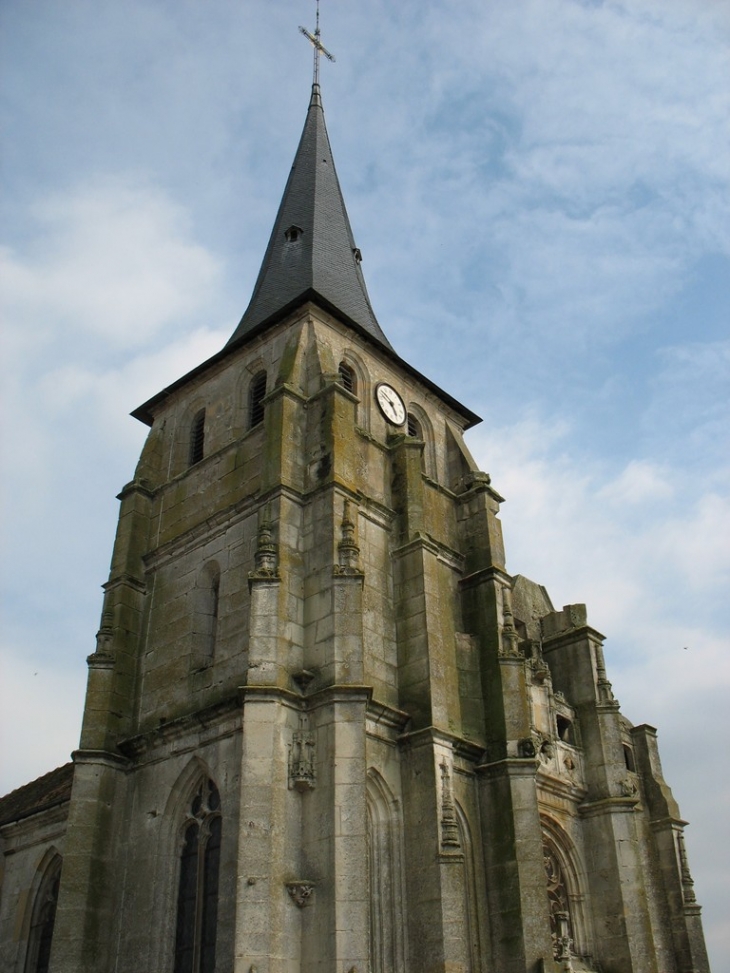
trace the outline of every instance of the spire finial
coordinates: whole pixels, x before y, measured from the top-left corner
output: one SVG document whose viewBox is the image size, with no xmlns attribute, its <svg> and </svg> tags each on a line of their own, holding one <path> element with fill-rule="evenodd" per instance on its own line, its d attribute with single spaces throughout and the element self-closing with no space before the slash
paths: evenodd
<svg viewBox="0 0 730 973">
<path fill-rule="evenodd" d="M 319 88 L 319 60 L 320 54 L 324 54 L 327 59 L 334 62 L 335 58 L 322 44 L 320 38 L 319 13 L 319 0 L 316 0 L 316 25 L 314 34 L 312 34 L 302 26 L 299 27 L 300 32 L 308 38 L 314 49 L 313 82 L 313 87 Z"/>
</svg>

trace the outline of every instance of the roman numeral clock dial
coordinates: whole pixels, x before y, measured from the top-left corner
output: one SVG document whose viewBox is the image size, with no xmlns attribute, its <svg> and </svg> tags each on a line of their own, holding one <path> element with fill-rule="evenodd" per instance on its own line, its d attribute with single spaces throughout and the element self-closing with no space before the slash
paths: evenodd
<svg viewBox="0 0 730 973">
<path fill-rule="evenodd" d="M 402 399 L 396 390 L 386 383 L 381 383 L 376 387 L 375 394 L 376 401 L 383 415 L 388 422 L 395 426 L 399 426 L 403 425 L 406 419 L 406 409 Z"/>
</svg>

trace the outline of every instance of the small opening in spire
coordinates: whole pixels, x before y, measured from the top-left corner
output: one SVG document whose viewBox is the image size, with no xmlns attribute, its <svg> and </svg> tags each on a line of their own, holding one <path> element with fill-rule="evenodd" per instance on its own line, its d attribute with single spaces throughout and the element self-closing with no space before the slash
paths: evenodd
<svg viewBox="0 0 730 973">
<path fill-rule="evenodd" d="M 285 237 L 288 242 L 295 242 L 299 240 L 303 234 L 303 229 L 296 225 L 292 225 L 285 230 Z"/>
</svg>

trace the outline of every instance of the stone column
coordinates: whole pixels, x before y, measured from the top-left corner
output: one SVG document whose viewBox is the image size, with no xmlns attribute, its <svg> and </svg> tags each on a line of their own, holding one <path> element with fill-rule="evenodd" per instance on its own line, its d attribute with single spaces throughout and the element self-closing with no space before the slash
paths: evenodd
<svg viewBox="0 0 730 973">
<path fill-rule="evenodd" d="M 243 713 L 235 943 L 235 973 L 248 973 L 253 968 L 260 973 L 287 973 L 300 962 L 301 914 L 288 885 L 300 879 L 301 799 L 297 789 L 289 786 L 293 746 L 301 729 L 302 699 L 291 687 L 292 622 L 288 610 L 290 578 L 282 578 L 279 571 L 279 545 L 274 541 L 286 520 L 281 501 L 277 507 L 278 519 L 274 522 L 267 505 L 260 510 L 255 567 L 250 573 L 249 667 L 246 686 L 242 689 Z M 284 547 L 281 560 L 287 565 L 289 552 Z"/>
<path fill-rule="evenodd" d="M 479 967 L 474 966 L 471 920 L 478 912 L 478 902 L 468 902 L 471 891 L 466 882 L 465 854 L 458 825 L 453 790 L 453 748 L 455 739 L 431 727 L 404 736 L 401 740 L 405 850 L 405 869 L 408 917 L 409 956 L 412 968 L 421 973 L 478 973 Z"/>
<path fill-rule="evenodd" d="M 243 725 L 240 797 L 240 828 L 238 844 L 235 946 L 235 973 L 286 973 L 299 968 L 300 959 L 302 914 L 289 889 L 289 884 L 301 879 L 299 844 L 301 832 L 301 796 L 288 786 L 289 748 L 298 729 L 302 702 L 296 695 L 277 688 L 258 685 L 243 688 Z"/>
<path fill-rule="evenodd" d="M 304 797 L 303 854 L 303 877 L 313 880 L 315 887 L 312 909 L 305 910 L 302 934 L 302 973 L 367 973 L 369 966 L 369 894 L 367 878 L 368 849 L 367 845 L 365 719 L 370 693 L 365 687 L 349 684 L 324 689 L 307 699 L 316 741 L 316 787 Z"/>
<path fill-rule="evenodd" d="M 125 759 L 100 751 L 84 750 L 74 753 L 74 779 L 67 827 L 63 866 L 54 931 L 50 968 L 55 973 L 105 973 L 113 967 L 112 945 L 116 942 L 117 896 L 123 874 L 118 858 L 121 825 L 119 818 L 126 806 Z"/>
<path fill-rule="evenodd" d="M 74 778 L 50 967 L 59 973 L 106 972 L 112 962 L 110 950 L 115 938 L 114 927 L 118 917 L 118 896 L 123 870 L 118 851 L 126 826 L 124 818 L 127 789 L 126 762 L 116 746 L 132 729 L 135 711 L 137 662 L 141 648 L 146 588 L 142 556 L 147 548 L 154 493 L 144 481 L 136 480 L 124 487 L 119 496 L 121 507 L 109 580 L 105 585 L 104 605 L 95 650 L 87 659 L 89 670 L 80 748 L 74 755 Z"/>
</svg>

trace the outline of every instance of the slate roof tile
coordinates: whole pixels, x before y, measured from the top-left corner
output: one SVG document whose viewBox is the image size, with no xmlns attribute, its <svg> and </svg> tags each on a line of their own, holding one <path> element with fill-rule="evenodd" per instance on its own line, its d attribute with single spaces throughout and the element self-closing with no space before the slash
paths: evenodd
<svg viewBox="0 0 730 973">
<path fill-rule="evenodd" d="M 16 821 L 70 800 L 74 764 L 70 762 L 11 792 L 0 799 L 0 826 Z"/>
</svg>

